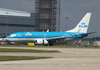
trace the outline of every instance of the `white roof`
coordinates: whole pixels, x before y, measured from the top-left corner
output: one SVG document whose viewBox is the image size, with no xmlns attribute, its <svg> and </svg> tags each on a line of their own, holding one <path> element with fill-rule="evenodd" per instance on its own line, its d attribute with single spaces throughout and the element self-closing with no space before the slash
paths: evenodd
<svg viewBox="0 0 100 70">
<path fill-rule="evenodd" d="M 30 17 L 31 15 L 31 13 L 20 11 L 13 10 L 0 8 L 0 15 L 6 15 L 13 16 L 17 16 Z"/>
</svg>

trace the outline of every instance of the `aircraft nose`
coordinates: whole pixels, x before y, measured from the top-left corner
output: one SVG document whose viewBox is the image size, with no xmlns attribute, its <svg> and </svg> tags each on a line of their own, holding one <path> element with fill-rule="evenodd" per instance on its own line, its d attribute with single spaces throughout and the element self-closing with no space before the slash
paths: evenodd
<svg viewBox="0 0 100 70">
<path fill-rule="evenodd" d="M 10 38 L 10 36 L 6 36 L 8 37 L 4 37 L 6 38 Z"/>
</svg>

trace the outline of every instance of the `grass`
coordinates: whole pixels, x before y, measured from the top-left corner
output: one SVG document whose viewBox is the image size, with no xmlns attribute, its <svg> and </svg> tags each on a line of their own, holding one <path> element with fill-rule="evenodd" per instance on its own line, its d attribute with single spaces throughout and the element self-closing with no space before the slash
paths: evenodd
<svg viewBox="0 0 100 70">
<path fill-rule="evenodd" d="M 64 46 L 66 45 L 62 46 L 63 45 L 59 46 L 61 45 L 57 46 L 34 46 L 36 47 L 40 48 L 38 47 L 43 48 L 41 47 L 46 48 L 84 48 L 89 49 L 87 48 L 96 49 L 100 49 L 100 47 L 96 47 L 88 46 L 89 47 L 82 46 L 78 47 L 74 46 Z"/>
<path fill-rule="evenodd" d="M 0 48 L 0 52 L 39 52 L 37 53 L 46 52 L 60 52 L 56 50 L 40 50 L 28 49 L 16 49 L 4 48 Z"/>
<path fill-rule="evenodd" d="M 5 61 L 18 60 L 27 60 L 40 59 L 52 58 L 54 57 L 44 57 L 32 56 L 0 56 L 0 61 Z"/>
<path fill-rule="evenodd" d="M 54 57 L 48 57 L 34 56 L 0 56 L 0 61 L 6 61 L 19 60 L 28 60 L 39 59 L 52 58 Z M 41 50 L 27 49 L 18 49 L 4 48 L 0 48 L 0 52 L 39 52 L 37 53 L 46 52 L 58 52 L 60 51 L 52 50 Z M 44 48 L 81 48 L 92 49 L 90 48 L 95 49 L 100 49 L 100 47 L 86 47 L 80 46 L 82 47 L 68 46 L 44 46 L 40 45 L 42 46 L 37 45 L 33 47 Z M 24 45 L 0 45 L 0 47 L 28 47 L 30 46 Z"/>
<path fill-rule="evenodd" d="M 0 45 L 0 47 L 30 47 L 27 45 Z M 33 47 L 32 45 L 31 47 Z"/>
<path fill-rule="evenodd" d="M 86 48 L 87 50 L 87 48 L 100 49 L 100 47 L 93 47 L 89 46 L 89 47 L 82 46 L 78 47 L 72 46 L 59 46 L 61 45 L 55 46 L 49 46 L 37 45 L 33 46 L 23 45 L 0 45 L 0 47 L 28 47 L 32 48 L 30 47 L 34 48 L 32 47 L 44 48 Z"/>
</svg>

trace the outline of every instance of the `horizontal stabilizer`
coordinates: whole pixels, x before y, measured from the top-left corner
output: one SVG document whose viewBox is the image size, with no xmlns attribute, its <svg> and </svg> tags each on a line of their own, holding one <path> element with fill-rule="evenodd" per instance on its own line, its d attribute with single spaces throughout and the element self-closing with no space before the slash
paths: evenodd
<svg viewBox="0 0 100 70">
<path fill-rule="evenodd" d="M 95 33 L 97 32 L 88 32 L 90 33 L 80 34 L 82 35 L 86 35 Z"/>
<path fill-rule="evenodd" d="M 0 38 L 4 38 L 8 36 L 3 36 L 1 37 Z"/>
</svg>

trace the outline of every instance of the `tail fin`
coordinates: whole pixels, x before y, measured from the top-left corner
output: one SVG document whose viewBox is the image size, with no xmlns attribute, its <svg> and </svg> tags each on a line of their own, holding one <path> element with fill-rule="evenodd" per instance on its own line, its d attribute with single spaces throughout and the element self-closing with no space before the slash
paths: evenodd
<svg viewBox="0 0 100 70">
<path fill-rule="evenodd" d="M 87 33 L 88 28 L 91 15 L 91 13 L 87 13 L 83 18 L 74 29 L 66 31 L 67 32 L 78 32 L 80 30 L 81 33 Z"/>
</svg>

